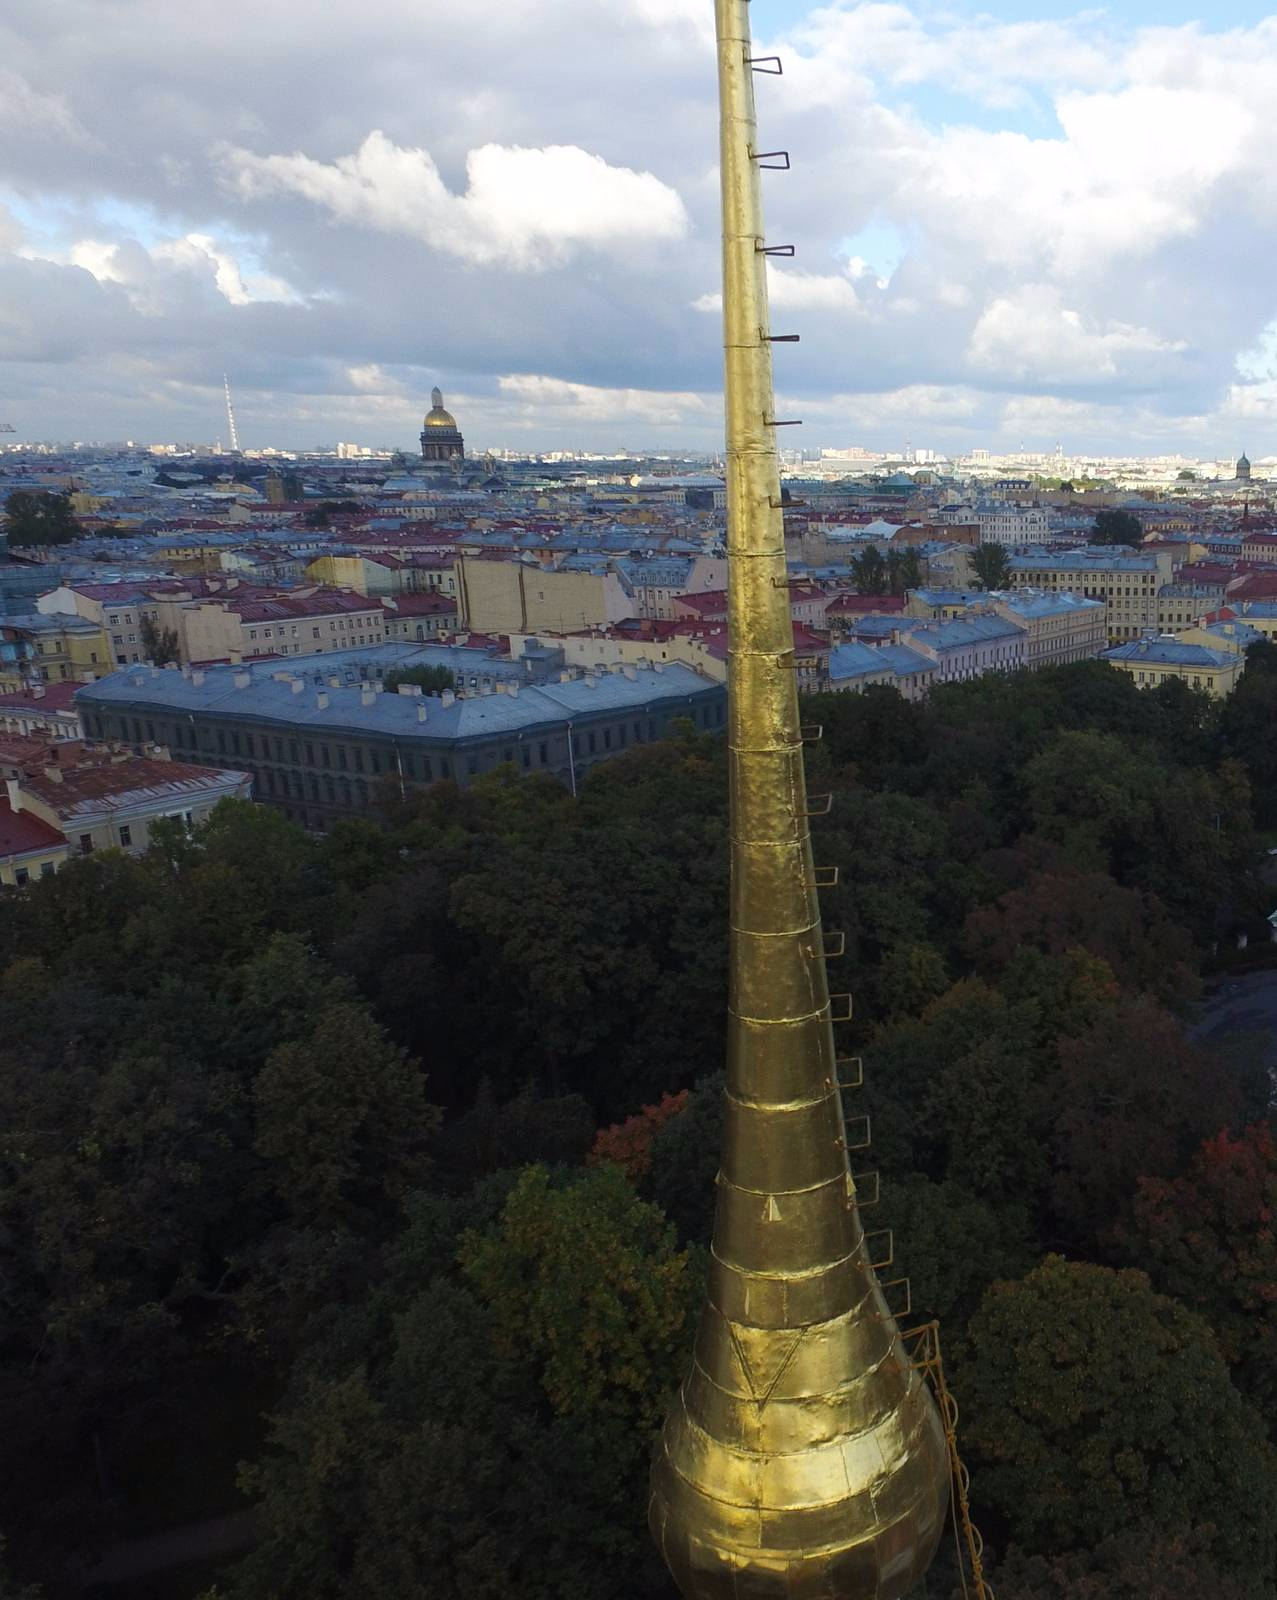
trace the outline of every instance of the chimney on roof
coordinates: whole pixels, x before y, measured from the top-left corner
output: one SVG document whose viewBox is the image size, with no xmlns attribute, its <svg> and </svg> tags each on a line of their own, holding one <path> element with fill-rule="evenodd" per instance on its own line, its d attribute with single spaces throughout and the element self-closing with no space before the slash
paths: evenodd
<svg viewBox="0 0 1277 1600">
<path fill-rule="evenodd" d="M 456 702 L 457 697 L 453 691 L 449 689 L 444 689 L 440 695 L 441 703 L 445 708 L 450 707 Z"/>
<path fill-rule="evenodd" d="M 233 681 L 235 689 L 243 689 L 249 687 L 252 682 L 252 677 L 250 672 L 240 670 L 235 672 L 233 676 Z"/>
<path fill-rule="evenodd" d="M 428 711 L 424 700 L 419 700 L 416 707 L 417 719 L 418 723 L 425 723 L 427 719 Z"/>
<path fill-rule="evenodd" d="M 360 692 L 361 696 L 361 706 L 367 707 L 373 704 L 376 697 L 376 693 L 371 683 L 364 682 L 361 686 Z"/>
<path fill-rule="evenodd" d="M 635 666 L 631 664 L 625 664 L 622 669 L 624 676 L 630 681 L 636 681 L 637 677 L 637 672 Z"/>
<path fill-rule="evenodd" d="M 397 689 L 398 695 L 409 697 L 420 697 L 423 691 L 420 685 L 412 683 L 400 683 Z"/>
<path fill-rule="evenodd" d="M 294 695 L 299 694 L 303 691 L 305 684 L 304 679 L 298 678 L 291 679 L 291 690 Z"/>
<path fill-rule="evenodd" d="M 330 687 L 335 688 L 340 687 L 342 681 L 339 675 L 334 674 L 330 674 L 328 678 L 328 683 Z"/>
<path fill-rule="evenodd" d="M 32 685 L 31 694 L 33 698 L 38 699 L 43 698 L 46 692 L 45 688 L 42 684 Z"/>
<path fill-rule="evenodd" d="M 199 686 L 203 684 L 205 677 L 203 670 L 199 669 L 192 669 L 190 676 L 190 681 L 195 686 Z"/>
<path fill-rule="evenodd" d="M 318 690 L 316 697 L 316 705 L 319 710 L 327 709 L 329 705 L 329 693 L 325 690 Z"/>
</svg>

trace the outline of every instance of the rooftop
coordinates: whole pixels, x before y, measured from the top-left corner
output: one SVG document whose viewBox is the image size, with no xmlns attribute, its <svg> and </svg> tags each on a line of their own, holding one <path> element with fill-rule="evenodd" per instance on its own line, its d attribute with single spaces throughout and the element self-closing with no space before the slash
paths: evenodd
<svg viewBox="0 0 1277 1600">
<path fill-rule="evenodd" d="M 1150 664 L 1191 666 L 1206 669 L 1218 667 L 1236 667 L 1239 658 L 1230 652 L 1184 643 L 1168 638 L 1136 640 L 1110 648 L 1102 653 L 1101 659 L 1125 662 L 1146 662 Z"/>
<path fill-rule="evenodd" d="M 228 715 L 282 725 L 453 741 L 562 723 L 608 710 L 644 708 L 655 702 L 722 691 L 721 686 L 682 663 L 663 663 L 527 686 L 511 685 L 512 691 L 449 697 L 377 692 L 373 682 L 332 685 L 324 677 L 298 672 L 296 662 L 271 674 L 213 667 L 196 680 L 176 671 L 121 671 L 80 689 L 77 702 L 86 710 L 112 705 Z M 309 658 L 325 664 L 331 657 Z"/>
<path fill-rule="evenodd" d="M 8 858 L 65 847 L 66 842 L 62 833 L 31 813 L 13 810 L 6 795 L 0 794 L 0 859 Z"/>
<path fill-rule="evenodd" d="M 137 805 L 151 799 L 158 801 L 192 799 L 216 790 L 245 785 L 244 773 L 143 757 L 63 769 L 56 778 L 43 773 L 23 777 L 20 789 L 35 796 L 65 821 Z"/>
</svg>

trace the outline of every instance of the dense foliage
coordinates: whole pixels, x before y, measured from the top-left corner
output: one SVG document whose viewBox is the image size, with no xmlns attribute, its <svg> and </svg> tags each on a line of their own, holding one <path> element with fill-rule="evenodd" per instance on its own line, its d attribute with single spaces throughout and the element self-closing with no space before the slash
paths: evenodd
<svg viewBox="0 0 1277 1600">
<path fill-rule="evenodd" d="M 228 804 L 192 836 L 172 825 L 142 860 L 101 852 L 0 901 L 0 1498 L 13 1588 L 62 1593 L 66 1558 L 252 1501 L 259 1509 L 259 1547 L 216 1580 L 232 1600 L 369 1595 L 465 1600 L 668 1600 L 642 1521 L 651 1431 L 686 1360 L 713 1213 L 725 1003 L 726 785 L 722 743 L 690 731 L 594 768 L 576 795 L 504 770 L 472 786 L 385 792 L 378 819 L 344 821 L 314 840 L 269 811 Z M 1251 797 L 1273 757 L 1257 731 L 1277 649 L 1257 647 L 1239 700 L 1221 708 L 1173 684 L 1146 694 L 1098 663 L 949 687 L 914 705 L 885 690 L 812 700 L 812 786 L 836 794 L 816 855 L 843 870 L 824 912 L 848 937 L 836 984 L 858 997 L 844 1046 L 866 1060 L 853 1110 L 871 1114 L 882 1190 L 874 1226 L 893 1228 L 918 1315 L 942 1318 L 973 1483 L 1002 1598 L 1200 1593 L 1275 1600 L 1277 1404 L 1271 1379 L 1276 1183 L 1269 1072 L 1254 1048 L 1210 1049 L 1191 1030 L 1211 950 L 1271 910 Z M 948 1600 L 952 1575 L 939 1568 L 927 1593 Z"/>
<path fill-rule="evenodd" d="M 2 529 L 12 550 L 32 546 L 68 543 L 80 537 L 81 530 L 72 510 L 70 492 L 16 490 L 10 493 L 4 505 L 5 519 Z"/>
</svg>

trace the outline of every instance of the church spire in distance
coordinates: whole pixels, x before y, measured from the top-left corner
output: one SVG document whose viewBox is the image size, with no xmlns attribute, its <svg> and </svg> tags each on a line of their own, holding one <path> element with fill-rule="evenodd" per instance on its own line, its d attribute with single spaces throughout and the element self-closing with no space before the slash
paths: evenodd
<svg viewBox="0 0 1277 1600">
<path fill-rule="evenodd" d="M 689 1375 L 667 1419 L 653 1462 L 651 1529 L 686 1600 L 900 1600 L 926 1572 L 944 1524 L 950 1488 L 945 1429 L 922 1374 L 906 1349 L 874 1269 L 890 1260 L 890 1245 L 865 1233 L 847 1151 L 866 1143 L 863 1117 L 850 1138 L 841 1093 L 858 1082 L 859 1063 L 836 1059 L 825 960 L 840 952 L 823 932 L 816 889 L 836 875 L 813 866 L 808 818 L 820 809 L 806 794 L 782 520 L 765 270 L 769 252 L 763 232 L 759 167 L 789 165 L 785 153 L 758 151 L 751 71 L 780 69 L 751 55 L 747 0 L 716 0 L 720 103 L 729 578 L 730 974 L 726 1116 L 708 1289 Z M 839 1017 L 850 1015 L 850 998 L 836 995 Z"/>
</svg>

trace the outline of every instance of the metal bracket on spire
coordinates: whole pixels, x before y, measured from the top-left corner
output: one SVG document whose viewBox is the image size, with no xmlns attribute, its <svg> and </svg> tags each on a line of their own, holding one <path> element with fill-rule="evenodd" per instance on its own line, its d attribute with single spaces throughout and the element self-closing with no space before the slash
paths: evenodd
<svg viewBox="0 0 1277 1600">
<path fill-rule="evenodd" d="M 806 887 L 816 889 L 836 887 L 839 881 L 839 867 L 813 867 L 813 879 L 808 881 Z"/>
<path fill-rule="evenodd" d="M 881 1185 L 879 1172 L 873 1171 L 860 1174 L 850 1173 L 853 1183 L 856 1187 L 855 1202 L 861 1210 L 879 1205 L 881 1197 Z M 867 1183 L 871 1179 L 874 1185 L 872 1198 L 861 1198 L 860 1183 Z"/>
<path fill-rule="evenodd" d="M 763 336 L 767 342 L 800 342 L 801 336 L 797 334 L 790 334 L 782 335 L 768 334 Z"/>
<path fill-rule="evenodd" d="M 808 808 L 804 809 L 800 814 L 808 818 L 826 816 L 831 813 L 834 795 L 830 793 L 809 797 L 811 803 Z"/>
<path fill-rule="evenodd" d="M 769 256 L 792 258 L 796 252 L 796 247 L 792 244 L 768 246 L 758 242 L 755 247 L 756 252 Z"/>
<path fill-rule="evenodd" d="M 847 1152 L 862 1150 L 868 1148 L 872 1142 L 871 1133 L 871 1121 L 869 1115 L 864 1115 L 851 1119 L 852 1123 L 864 1123 L 864 1137 L 857 1142 L 851 1143 L 846 1136 L 836 1141 L 837 1146 Z"/>
<path fill-rule="evenodd" d="M 800 728 L 800 738 L 803 743 L 816 743 L 821 741 L 823 737 L 823 724 L 802 724 Z"/>
<path fill-rule="evenodd" d="M 884 1269 L 894 1264 L 894 1235 L 892 1229 L 886 1229 L 864 1234 L 862 1240 L 868 1255 L 868 1241 L 885 1235 L 888 1241 L 887 1254 L 884 1260 L 878 1261 L 872 1261 L 868 1264 L 876 1271 Z"/>
<path fill-rule="evenodd" d="M 783 65 L 780 56 L 751 57 L 745 56 L 745 63 L 754 70 L 765 74 L 779 76 L 783 75 Z"/>
<path fill-rule="evenodd" d="M 824 944 L 823 953 L 826 960 L 841 959 L 846 954 L 846 933 L 842 930 L 836 930 L 823 933 Z"/>
<path fill-rule="evenodd" d="M 864 1081 L 863 1066 L 863 1059 L 859 1057 L 844 1056 L 835 1058 L 835 1069 L 837 1085 L 840 1091 L 848 1089 L 861 1087 Z M 843 1079 L 839 1074 L 839 1069 L 844 1067 L 854 1067 L 856 1071 L 856 1077 Z"/>
<path fill-rule="evenodd" d="M 852 1020 L 853 1012 L 853 995 L 849 992 L 832 994 L 829 996 L 830 1014 L 831 1023 L 848 1022 Z M 835 1014 L 834 1002 L 846 1002 L 845 1014 Z"/>
<path fill-rule="evenodd" d="M 897 1320 L 912 1314 L 911 1282 L 907 1276 L 878 1285 L 885 1297 L 888 1291 L 904 1285 L 906 1303 L 902 1310 L 892 1312 L 888 1306 L 889 1313 Z"/>
<path fill-rule="evenodd" d="M 785 427 L 802 425 L 802 419 L 779 419 L 772 417 L 764 417 L 764 422 L 766 426 L 773 427 Z"/>
<path fill-rule="evenodd" d="M 751 160 L 757 162 L 761 169 L 767 170 L 790 171 L 790 160 L 788 150 L 778 150 L 762 152 L 755 152 L 751 150 L 749 154 Z"/>
</svg>

